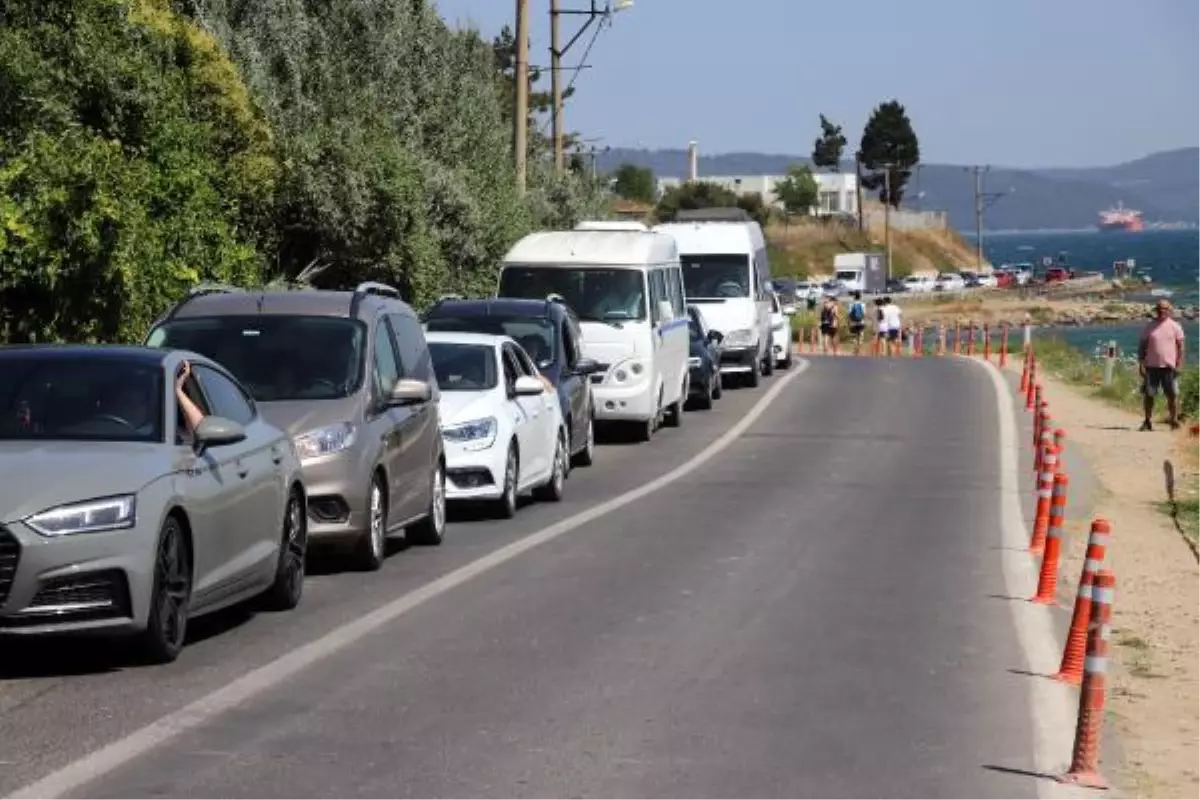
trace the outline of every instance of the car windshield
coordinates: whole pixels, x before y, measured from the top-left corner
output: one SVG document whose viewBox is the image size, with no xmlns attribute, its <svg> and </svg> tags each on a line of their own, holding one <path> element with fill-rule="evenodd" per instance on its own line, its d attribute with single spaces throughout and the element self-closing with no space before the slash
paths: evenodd
<svg viewBox="0 0 1200 800">
<path fill-rule="evenodd" d="M 444 392 L 469 391 L 485 391 L 495 387 L 498 379 L 496 365 L 495 348 L 489 345 L 443 342 L 429 342 L 429 351 L 440 390 Z"/>
<path fill-rule="evenodd" d="M 34 357 L 0 358 L 0 440 L 42 440 L 152 442 L 163 442 L 164 414 L 163 369 L 157 364 L 135 363 L 115 358 L 75 357 L 68 358 L 56 355 L 43 358 Z"/>
<path fill-rule="evenodd" d="M 501 274 L 499 293 L 501 297 L 543 299 L 552 294 L 559 294 L 583 321 L 617 322 L 645 320 L 647 316 L 645 298 L 645 277 L 642 271 L 635 269 L 588 267 L 571 268 L 553 267 L 513 266 L 504 268 Z"/>
<path fill-rule="evenodd" d="M 191 318 L 168 321 L 153 331 L 146 342 L 152 346 L 194 351 L 213 359 L 232 372 L 258 402 L 346 398 L 357 390 L 361 382 L 365 333 L 365 327 L 360 321 L 344 318 L 312 316 L 258 315 Z"/>
<path fill-rule="evenodd" d="M 689 299 L 713 299 L 744 298 L 750 296 L 750 264 L 748 256 L 736 254 L 689 254 L 680 256 L 686 294 Z"/>
<path fill-rule="evenodd" d="M 427 317 L 425 324 L 428 331 L 470 332 L 509 336 L 521 345 L 541 370 L 553 365 L 557 357 L 555 326 L 551 320 L 539 317 L 499 316 L 439 316 Z"/>
</svg>

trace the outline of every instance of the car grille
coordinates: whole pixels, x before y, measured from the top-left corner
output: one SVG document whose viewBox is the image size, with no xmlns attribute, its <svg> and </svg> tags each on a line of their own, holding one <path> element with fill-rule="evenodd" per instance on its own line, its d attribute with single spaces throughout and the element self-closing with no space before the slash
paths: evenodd
<svg viewBox="0 0 1200 800">
<path fill-rule="evenodd" d="M 598 370 L 590 376 L 592 383 L 602 383 L 611 366 L 610 364 L 602 363 L 598 363 Z"/>
<path fill-rule="evenodd" d="M 15 577 L 20 557 L 21 546 L 15 537 L 7 528 L 0 526 L 0 606 L 6 601 Z"/>
<path fill-rule="evenodd" d="M 43 583 L 28 606 L 0 621 L 0 628 L 10 628 L 68 622 L 79 622 L 131 617 L 131 606 L 127 582 L 122 570 L 103 570 L 49 579 Z"/>
</svg>

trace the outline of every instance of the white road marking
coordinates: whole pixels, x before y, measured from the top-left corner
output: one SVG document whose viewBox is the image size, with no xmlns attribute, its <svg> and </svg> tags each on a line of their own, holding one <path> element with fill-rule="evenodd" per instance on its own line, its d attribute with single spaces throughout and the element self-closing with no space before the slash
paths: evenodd
<svg viewBox="0 0 1200 800">
<path fill-rule="evenodd" d="M 734 426 L 686 462 L 653 481 L 598 504 L 500 548 L 386 604 L 348 624 L 295 649 L 194 702 L 11 793 L 10 798 L 57 798 L 104 776 L 127 763 L 275 687 L 324 658 L 350 646 L 367 635 L 430 600 L 517 557 L 526 552 L 661 489 L 691 473 L 722 452 L 756 422 L 785 387 L 808 368 L 811 362 L 801 360 L 793 370 L 779 380 Z"/>
<path fill-rule="evenodd" d="M 985 369 L 992 381 L 997 400 L 999 433 L 1000 515 L 1002 534 L 1002 566 L 1007 594 L 1013 598 L 1031 597 L 1036 590 L 1037 576 L 1035 561 L 1027 552 L 1030 536 L 1023 519 L 1020 498 L 1019 466 L 1021 449 L 1015 421 L 1012 391 L 1002 373 L 992 364 L 979 359 L 959 356 Z M 1047 775 L 1055 775 L 1065 771 L 1070 762 L 1078 703 L 1076 690 L 1045 677 L 1030 677 L 1030 711 L 1033 724 L 1035 771 Z M 1028 672 L 1041 676 L 1057 672 L 1061 657 L 1061 646 L 1054 632 L 1052 616 L 1049 607 L 1017 600 L 1008 600 Z M 1094 794 L 1048 780 L 1037 780 L 1039 797 L 1054 798 L 1090 797 Z"/>
</svg>

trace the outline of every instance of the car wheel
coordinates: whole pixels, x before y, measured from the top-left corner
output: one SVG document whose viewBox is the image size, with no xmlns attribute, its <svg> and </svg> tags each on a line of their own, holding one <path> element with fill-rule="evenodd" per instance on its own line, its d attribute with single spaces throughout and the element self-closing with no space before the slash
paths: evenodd
<svg viewBox="0 0 1200 800">
<path fill-rule="evenodd" d="M 409 527 L 406 536 L 413 544 L 424 546 L 437 546 L 443 542 L 446 523 L 445 469 L 440 461 L 435 465 L 431 481 L 430 500 L 426 515 L 423 519 Z"/>
<path fill-rule="evenodd" d="M 146 629 L 139 634 L 137 647 L 149 662 L 159 664 L 172 662 L 178 657 L 186 639 L 192 584 L 191 560 L 182 526 L 174 516 L 169 516 L 164 522 L 160 533 L 155 562 L 151 597 Z"/>
<path fill-rule="evenodd" d="M 573 459 L 575 466 L 579 466 L 583 467 L 590 466 L 594 463 L 595 437 L 595 425 L 594 420 L 589 415 L 585 436 L 586 441 L 584 448 L 574 455 Z"/>
<path fill-rule="evenodd" d="M 666 427 L 677 428 L 681 427 L 683 423 L 683 406 L 686 393 L 675 402 L 669 405 L 667 409 L 664 424 Z"/>
<path fill-rule="evenodd" d="M 503 518 L 513 518 L 517 510 L 517 487 L 519 472 L 519 458 L 514 444 L 510 444 L 507 454 L 503 487 L 501 498 L 497 501 L 499 514 Z"/>
<path fill-rule="evenodd" d="M 789 344 L 786 357 L 779 364 L 780 368 L 784 370 L 789 370 L 793 364 L 793 355 Z"/>
<path fill-rule="evenodd" d="M 713 374 L 712 379 L 713 384 L 712 399 L 717 400 L 721 398 L 723 394 L 723 374 L 718 370 Z"/>
<path fill-rule="evenodd" d="M 547 483 L 537 489 L 534 493 L 539 501 L 560 502 L 563 498 L 567 464 L 567 450 L 565 434 L 559 434 L 553 461 L 551 476 Z"/>
<path fill-rule="evenodd" d="M 368 527 L 358 542 L 354 558 L 356 566 L 362 571 L 375 571 L 380 569 L 385 559 L 386 549 L 387 499 L 382 478 L 377 474 L 372 480 L 368 497 Z"/>
<path fill-rule="evenodd" d="M 775 367 L 775 356 L 773 350 L 773 344 L 768 344 L 768 350 L 767 355 L 763 362 L 763 369 L 762 374 L 768 377 L 773 375 Z"/>
<path fill-rule="evenodd" d="M 760 383 L 760 373 L 761 365 L 758 359 L 756 357 L 751 365 L 750 372 L 745 376 L 746 385 L 752 388 L 758 387 Z"/>
<path fill-rule="evenodd" d="M 715 390 L 713 384 L 715 380 L 715 376 L 710 376 L 709 380 L 704 387 L 704 391 L 702 395 L 698 396 L 695 404 L 697 409 L 704 410 L 709 410 L 713 408 L 714 400 L 714 394 Z"/>
<path fill-rule="evenodd" d="M 307 535 L 306 517 L 303 500 L 299 492 L 292 490 L 285 511 L 280 549 L 274 582 L 264 595 L 265 604 L 270 610 L 283 611 L 294 609 L 300 602 L 304 588 Z"/>
</svg>

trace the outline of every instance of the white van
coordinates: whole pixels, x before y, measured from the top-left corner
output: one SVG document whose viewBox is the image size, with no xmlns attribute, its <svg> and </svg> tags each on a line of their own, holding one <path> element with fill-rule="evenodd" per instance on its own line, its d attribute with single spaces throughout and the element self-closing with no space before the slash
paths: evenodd
<svg viewBox="0 0 1200 800">
<path fill-rule="evenodd" d="M 556 231 L 530 234 L 519 241 L 506 255 L 500 274 L 498 296 L 540 299 L 557 294 L 574 310 L 580 322 L 583 354 L 599 363 L 602 369 L 591 376 L 596 421 L 631 425 L 640 440 L 648 441 L 662 420 L 674 428 L 680 425 L 688 391 L 689 326 L 680 262 L 674 238 L 647 231 Z"/>
<path fill-rule="evenodd" d="M 652 231 L 668 234 L 678 243 L 687 302 L 698 306 L 707 323 L 724 336 L 722 343 L 721 372 L 742 375 L 750 386 L 758 386 L 760 375 L 773 373 L 775 362 L 772 354 L 770 284 L 770 272 L 764 236 L 759 225 L 752 221 L 699 221 L 667 223 L 655 226 Z"/>
</svg>

